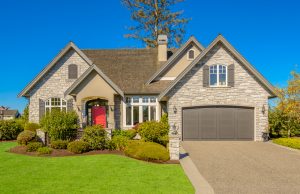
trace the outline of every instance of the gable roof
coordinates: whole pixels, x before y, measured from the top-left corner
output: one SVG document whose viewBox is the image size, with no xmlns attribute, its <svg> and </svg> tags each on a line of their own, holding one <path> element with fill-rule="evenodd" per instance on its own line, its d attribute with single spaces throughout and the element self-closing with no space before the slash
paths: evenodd
<svg viewBox="0 0 300 194">
<path fill-rule="evenodd" d="M 187 47 L 192 43 L 194 43 L 202 52 L 205 49 L 199 41 L 193 36 L 191 36 L 186 43 L 171 56 L 164 65 L 159 68 L 158 71 L 156 71 L 146 83 L 147 84 L 149 84 L 157 78 L 162 72 L 170 67 L 173 63 L 180 55 L 180 54 L 184 52 Z"/>
<path fill-rule="evenodd" d="M 96 65 L 93 65 L 87 69 L 70 87 L 65 91 L 65 96 L 68 95 L 70 95 L 83 80 L 94 70 L 112 87 L 115 91 L 123 97 L 124 97 L 124 95 L 123 91 L 102 72 Z"/>
<path fill-rule="evenodd" d="M 41 72 L 18 94 L 18 97 L 25 96 L 26 96 L 26 94 L 41 78 L 57 63 L 70 49 L 74 49 L 89 65 L 92 65 L 92 61 L 76 46 L 73 42 L 69 42 L 59 53 Z"/>
<path fill-rule="evenodd" d="M 277 96 L 277 92 L 270 82 L 267 81 L 244 57 L 237 51 L 234 48 L 222 35 L 218 35 L 208 47 L 198 55 L 194 61 L 180 74 L 179 75 L 158 97 L 158 100 L 161 100 L 178 82 L 202 59 L 206 56 L 206 55 L 216 44 L 220 42 L 240 61 L 245 65 L 246 69 L 252 73 L 266 88 L 273 95 L 270 97 L 275 97 Z"/>
<path fill-rule="evenodd" d="M 158 48 L 145 48 L 143 49 L 116 49 L 82 50 L 93 62 L 96 66 L 116 84 L 124 93 L 129 94 L 158 94 L 166 88 L 171 82 L 167 81 L 159 81 L 159 82 L 147 85 L 145 83 L 165 62 L 162 63 L 158 62 Z M 169 49 L 167 54 L 171 55 L 174 49 Z"/>
</svg>

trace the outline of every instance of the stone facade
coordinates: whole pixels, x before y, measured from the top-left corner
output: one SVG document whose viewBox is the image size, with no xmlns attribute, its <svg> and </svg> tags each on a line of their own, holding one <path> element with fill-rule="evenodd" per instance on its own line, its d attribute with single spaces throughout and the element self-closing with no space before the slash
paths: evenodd
<svg viewBox="0 0 300 194">
<path fill-rule="evenodd" d="M 263 85 L 247 70 L 243 64 L 239 61 L 220 43 L 219 43 L 196 65 L 177 83 L 167 95 L 169 97 L 168 104 L 169 123 L 172 129 L 176 129 L 181 136 L 182 132 L 182 108 L 191 106 L 214 105 L 232 105 L 254 107 L 255 113 L 255 141 L 262 141 L 262 132 L 268 127 L 268 98 L 270 95 Z M 216 88 L 203 87 L 203 65 L 213 65 L 216 64 L 223 64 L 227 65 L 234 64 L 235 68 L 235 74 L 234 78 L 235 80 L 234 87 Z M 174 113 L 173 109 L 174 105 L 177 109 L 177 113 Z M 263 115 L 262 110 L 263 105 L 265 108 L 265 112 Z"/>
<path fill-rule="evenodd" d="M 68 65 L 72 64 L 76 64 L 78 67 L 78 77 L 87 70 L 89 66 L 78 53 L 73 50 L 69 50 L 52 68 L 29 92 L 30 97 L 29 100 L 29 118 L 30 122 L 39 122 L 40 115 L 39 106 L 41 100 L 44 102 L 51 97 L 55 97 L 64 98 L 64 93 L 72 84 L 76 79 L 68 79 Z M 74 110 L 78 110 L 73 102 Z M 66 99 L 67 100 L 73 97 L 67 96 Z"/>
<path fill-rule="evenodd" d="M 179 160 L 180 158 L 180 150 L 179 152 L 180 146 L 180 137 L 178 135 L 174 135 L 170 134 L 169 137 L 169 148 L 170 160 Z"/>
</svg>

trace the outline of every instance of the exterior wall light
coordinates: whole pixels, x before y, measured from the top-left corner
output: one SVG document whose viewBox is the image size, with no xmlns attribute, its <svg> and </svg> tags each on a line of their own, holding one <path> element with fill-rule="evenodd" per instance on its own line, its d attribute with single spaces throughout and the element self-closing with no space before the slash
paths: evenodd
<svg viewBox="0 0 300 194">
<path fill-rule="evenodd" d="M 177 109 L 175 105 L 173 107 L 173 111 L 176 115 L 177 112 Z"/>
<path fill-rule="evenodd" d="M 266 111 L 265 106 L 264 104 L 262 107 L 262 110 L 261 110 L 264 115 Z"/>
</svg>

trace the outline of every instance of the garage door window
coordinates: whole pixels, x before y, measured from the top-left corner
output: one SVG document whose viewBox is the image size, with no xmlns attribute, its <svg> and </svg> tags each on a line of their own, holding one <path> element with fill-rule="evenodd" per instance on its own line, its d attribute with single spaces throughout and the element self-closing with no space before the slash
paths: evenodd
<svg viewBox="0 0 300 194">
<path fill-rule="evenodd" d="M 210 82 L 209 82 L 211 87 L 218 87 L 227 86 L 227 66 L 225 65 L 214 65 L 209 67 L 209 76 Z"/>
</svg>

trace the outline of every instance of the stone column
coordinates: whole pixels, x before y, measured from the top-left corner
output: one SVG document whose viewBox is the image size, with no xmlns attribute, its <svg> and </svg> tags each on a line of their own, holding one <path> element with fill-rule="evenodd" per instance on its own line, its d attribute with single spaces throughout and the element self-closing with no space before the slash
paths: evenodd
<svg viewBox="0 0 300 194">
<path fill-rule="evenodd" d="M 180 139 L 179 135 L 177 135 L 169 134 L 169 148 L 170 160 L 179 160 L 179 149 Z"/>
</svg>

